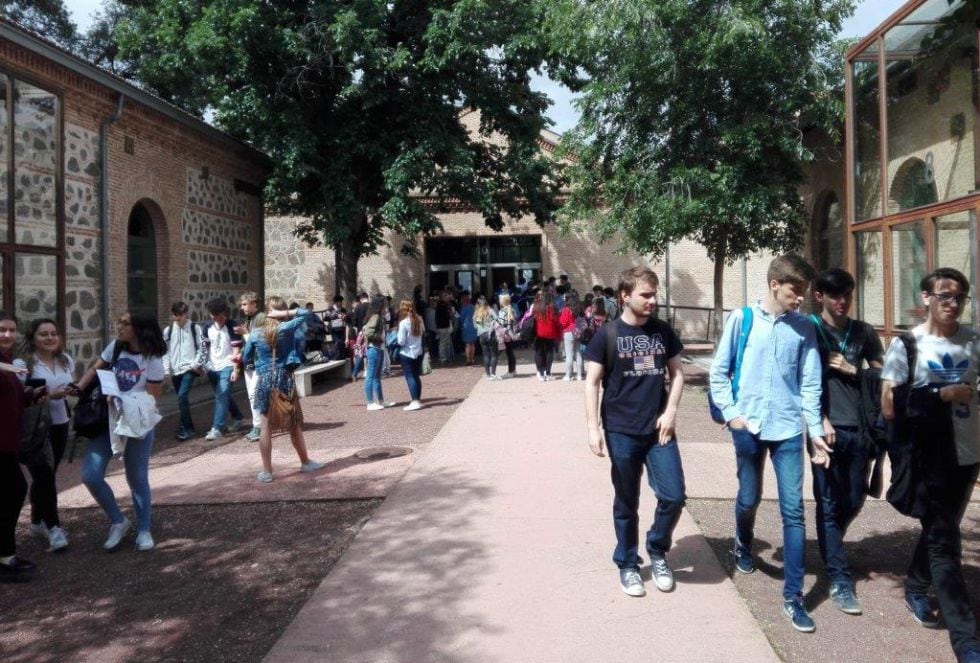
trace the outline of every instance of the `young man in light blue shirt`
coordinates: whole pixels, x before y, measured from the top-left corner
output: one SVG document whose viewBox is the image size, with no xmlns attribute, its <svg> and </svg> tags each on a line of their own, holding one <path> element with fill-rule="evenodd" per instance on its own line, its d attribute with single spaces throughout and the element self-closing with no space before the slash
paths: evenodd
<svg viewBox="0 0 980 663">
<path fill-rule="evenodd" d="M 751 307 L 752 324 L 745 341 L 736 399 L 731 378 L 744 311 L 735 311 L 728 320 L 713 361 L 710 374 L 711 395 L 731 431 L 736 454 L 739 488 L 735 508 L 735 565 L 739 572 L 752 573 L 755 569 L 751 551 L 756 511 L 761 499 L 763 471 L 767 452 L 771 458 L 777 481 L 784 542 L 784 611 L 799 632 L 812 632 L 816 628 L 803 603 L 805 531 L 803 497 L 803 421 L 813 445 L 813 462 L 827 467 L 831 451 L 824 442 L 821 415 L 821 367 L 814 325 L 798 312 L 816 270 L 797 255 L 782 255 L 771 261 L 767 274 L 768 294 Z"/>
</svg>

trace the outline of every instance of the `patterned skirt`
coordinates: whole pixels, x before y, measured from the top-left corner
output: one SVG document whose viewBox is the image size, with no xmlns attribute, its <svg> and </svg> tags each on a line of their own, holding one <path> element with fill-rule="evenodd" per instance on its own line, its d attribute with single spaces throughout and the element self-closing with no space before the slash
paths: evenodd
<svg viewBox="0 0 980 663">
<path fill-rule="evenodd" d="M 271 390 L 275 389 L 285 394 L 291 394 L 294 388 L 294 379 L 291 371 L 271 365 L 268 370 L 260 371 L 253 399 L 253 406 L 260 414 L 267 415 L 269 410 Z"/>
</svg>

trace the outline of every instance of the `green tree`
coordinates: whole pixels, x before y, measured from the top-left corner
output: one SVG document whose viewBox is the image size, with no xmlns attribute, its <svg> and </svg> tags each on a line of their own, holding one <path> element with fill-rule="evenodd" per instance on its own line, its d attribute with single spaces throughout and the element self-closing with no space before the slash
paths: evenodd
<svg viewBox="0 0 980 663">
<path fill-rule="evenodd" d="M 561 0 L 561 8 L 550 15 L 550 28 L 560 53 L 581 68 L 565 72 L 566 84 L 581 92 L 579 124 L 563 137 L 563 149 L 574 161 L 568 172 L 572 194 L 561 215 L 564 226 L 589 224 L 600 239 L 621 236 L 626 248 L 660 257 L 671 243 L 690 237 L 703 246 L 714 263 L 714 338 L 720 337 L 724 266 L 739 258 L 766 249 L 782 252 L 800 247 L 804 236 L 804 213 L 797 187 L 804 181 L 802 164 L 813 157 L 803 144 L 803 129 L 815 123 L 833 129 L 842 118 L 842 61 L 835 40 L 843 19 L 854 9 L 850 0 Z"/>
<path fill-rule="evenodd" d="M 393 230 L 408 239 L 403 250 L 417 251 L 416 239 L 442 230 L 432 208 L 420 202 L 420 195 L 439 201 L 460 200 L 472 205 L 495 231 L 503 228 L 504 218 L 530 214 L 541 224 L 554 220 L 560 183 L 552 160 L 543 157 L 537 145 L 549 100 L 529 87 L 531 75 L 546 63 L 548 52 L 541 31 L 546 0 L 274 0 L 213 0 L 205 3 L 182 0 L 120 0 L 129 12 L 116 31 L 120 57 L 134 62 L 138 79 L 163 97 L 199 115 L 211 108 L 217 125 L 269 153 L 275 166 L 266 188 L 266 202 L 275 212 L 305 217 L 297 233 L 309 243 L 322 242 L 336 250 L 338 291 L 354 294 L 358 259 L 383 247 L 385 230 Z M 480 136 L 469 135 L 459 122 L 459 112 L 467 107 L 481 111 Z"/>
<path fill-rule="evenodd" d="M 6 0 L 0 3 L 0 15 L 25 27 L 56 43 L 66 49 L 74 51 L 77 46 L 79 38 L 76 25 L 72 22 L 65 6 L 63 0 Z"/>
</svg>

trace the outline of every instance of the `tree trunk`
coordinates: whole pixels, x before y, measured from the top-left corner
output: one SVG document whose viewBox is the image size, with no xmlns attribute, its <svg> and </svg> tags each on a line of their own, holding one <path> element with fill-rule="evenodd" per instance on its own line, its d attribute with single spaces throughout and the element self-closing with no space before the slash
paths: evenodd
<svg viewBox="0 0 980 663">
<path fill-rule="evenodd" d="M 336 293 L 343 295 L 348 307 L 352 307 L 356 302 L 358 273 L 359 247 L 355 246 L 354 240 L 347 239 L 335 246 Z"/>
<path fill-rule="evenodd" d="M 722 334 L 724 323 L 724 272 L 727 255 L 727 229 L 722 229 L 714 253 L 713 294 L 713 323 L 710 332 L 713 341 L 716 345 Z"/>
</svg>

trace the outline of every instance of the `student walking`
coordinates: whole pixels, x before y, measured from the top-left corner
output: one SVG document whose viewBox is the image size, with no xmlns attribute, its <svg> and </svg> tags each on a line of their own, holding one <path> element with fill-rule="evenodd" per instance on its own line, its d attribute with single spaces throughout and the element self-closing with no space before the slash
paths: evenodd
<svg viewBox="0 0 980 663">
<path fill-rule="evenodd" d="M 963 575 L 961 522 L 980 471 L 980 418 L 978 414 L 977 390 L 980 341 L 977 331 L 958 322 L 968 304 L 969 280 L 956 269 L 940 268 L 925 276 L 920 283 L 922 305 L 926 308 L 926 321 L 907 332 L 906 339 L 894 338 L 887 352 L 882 373 L 882 416 L 893 421 L 898 408 L 906 409 L 908 435 L 919 456 L 919 472 L 914 489 L 918 489 L 921 533 L 910 563 L 905 584 L 905 603 L 919 625 L 938 629 L 939 619 L 928 595 L 932 588 L 959 663 L 980 663 L 980 648 L 968 588 Z M 895 389 L 901 385 L 910 387 L 906 403 L 896 402 Z M 905 341 L 915 348 L 914 368 L 910 370 Z"/>
<path fill-rule="evenodd" d="M 867 493 L 867 478 L 875 441 L 862 437 L 862 381 L 866 379 L 865 370 L 882 368 L 883 347 L 873 327 L 862 321 L 851 319 L 847 314 L 852 304 L 855 281 L 846 270 L 836 268 L 820 273 L 813 285 L 814 297 L 821 313 L 810 317 L 816 327 L 823 374 L 822 400 L 824 440 L 834 453 L 829 468 L 819 464 L 812 464 L 818 545 L 830 582 L 829 595 L 835 606 L 843 612 L 856 615 L 863 613 L 848 566 L 844 540 L 848 527 L 863 507 Z"/>
<path fill-rule="evenodd" d="M 798 312 L 814 274 L 813 268 L 797 255 L 786 255 L 775 258 L 768 267 L 766 297 L 752 306 L 730 314 L 710 369 L 710 394 L 732 433 L 736 457 L 739 486 L 735 509 L 735 568 L 742 573 L 754 573 L 755 565 L 751 554 L 756 513 L 761 497 L 765 456 L 770 455 L 778 486 L 778 501 L 783 527 L 784 563 L 783 610 L 798 631 L 811 633 L 816 628 L 803 603 L 805 527 L 803 497 L 803 419 L 814 448 L 813 462 L 828 466 L 830 450 L 823 440 L 824 431 L 820 414 L 821 368 L 814 324 Z M 741 345 L 743 354 L 737 383 L 730 377 Z M 748 333 L 742 339 L 743 320 L 747 321 Z"/>
<path fill-rule="evenodd" d="M 475 359 L 475 348 L 479 335 L 476 327 L 474 323 L 473 315 L 475 311 L 475 306 L 471 301 L 469 291 L 464 290 L 460 296 L 459 322 L 461 333 L 461 339 L 464 345 L 465 359 L 465 363 L 468 367 L 473 364 Z"/>
<path fill-rule="evenodd" d="M 148 415 L 156 415 L 155 399 L 159 397 L 164 377 L 163 358 L 167 348 L 155 318 L 124 313 L 118 321 L 116 338 L 107 345 L 99 358 L 73 388 L 73 393 L 81 393 L 96 376 L 96 369 L 106 369 L 113 372 L 124 400 L 143 411 L 132 416 L 126 410 L 130 405 L 123 405 L 123 418 L 127 421 L 159 421 L 159 415 L 152 419 Z M 108 551 L 116 550 L 131 525 L 120 509 L 112 489 L 105 480 L 106 469 L 115 452 L 108 431 L 87 443 L 81 472 L 83 482 L 111 522 L 108 535 L 103 547 Z M 149 551 L 155 546 L 151 531 L 151 490 L 148 477 L 149 461 L 155 437 L 153 426 L 135 436 L 126 438 L 123 454 L 127 482 L 131 491 L 137 526 L 136 551 Z"/>
<path fill-rule="evenodd" d="M 613 561 L 618 568 L 621 589 L 630 596 L 645 596 L 645 590 L 639 571 L 642 561 L 639 556 L 638 513 L 642 472 L 645 466 L 649 482 L 657 498 L 654 520 L 646 536 L 646 549 L 651 558 L 653 579 L 658 589 L 667 593 L 674 588 L 674 577 L 666 558 L 672 544 L 672 536 L 686 500 L 684 474 L 675 432 L 676 412 L 683 391 L 684 377 L 680 357 L 683 345 L 668 324 L 655 318 L 658 278 L 652 270 L 635 266 L 622 274 L 619 289 L 624 301 L 624 310 L 621 319 L 600 329 L 585 352 L 586 367 L 585 404 L 590 449 L 597 456 L 604 456 L 604 446 L 608 447 L 614 493 L 613 516 L 616 539 Z M 602 388 L 601 410 L 599 400 L 600 384 Z"/>
<path fill-rule="evenodd" d="M 22 377 L 43 380 L 47 388 L 47 404 L 51 420 L 49 439 L 53 455 L 50 465 L 47 458 L 34 459 L 26 465 L 32 478 L 29 495 L 31 507 L 31 533 L 47 542 L 51 551 L 62 550 L 68 546 L 68 537 L 59 520 L 56 480 L 56 473 L 65 452 L 70 425 L 65 397 L 73 380 L 75 365 L 70 355 L 65 352 L 56 322 L 50 318 L 35 319 L 30 325 L 25 338 L 25 345 L 28 355 L 27 362 L 19 359 L 14 361 L 14 366 L 25 369 Z"/>
<path fill-rule="evenodd" d="M 561 336 L 561 328 L 559 314 L 554 303 L 554 297 L 549 291 L 545 291 L 533 306 L 532 316 L 535 327 L 535 339 L 534 343 L 536 367 L 539 381 L 547 381 L 552 379 L 551 369 L 554 358 L 555 347 Z"/>
<path fill-rule="evenodd" d="M 296 346 L 297 335 L 305 334 L 305 323 L 315 314 L 303 307 L 287 310 L 285 302 L 281 297 L 271 297 L 266 300 L 266 312 L 261 323 L 250 332 L 242 354 L 242 363 L 254 365 L 256 381 L 252 406 L 258 415 L 255 423 L 260 432 L 258 442 L 263 469 L 256 475 L 259 482 L 268 483 L 273 480 L 271 429 L 267 422 L 273 390 L 285 394 L 294 394 L 294 383 L 289 358 Z M 292 444 L 301 463 L 300 471 L 306 473 L 321 469 L 324 465 L 309 458 L 300 416 L 294 425 L 288 430 Z M 292 407 L 300 408 L 298 399 Z M 293 319 L 285 321 L 289 316 Z"/>
<path fill-rule="evenodd" d="M 493 380 L 501 379 L 497 376 L 497 366 L 499 354 L 499 347 L 496 332 L 496 326 L 497 316 L 483 295 L 478 298 L 472 317 L 475 328 L 480 344 L 486 379 Z"/>
<path fill-rule="evenodd" d="M 238 325 L 230 319 L 230 309 L 227 302 L 222 298 L 214 298 L 208 302 L 207 307 L 213 323 L 206 327 L 205 338 L 208 351 L 207 373 L 214 392 L 215 401 L 212 427 L 204 438 L 208 441 L 215 441 L 223 434 L 230 434 L 240 429 L 244 424 L 242 414 L 231 396 L 231 387 L 238 379 L 240 372 L 239 357 L 243 343 L 242 337 L 234 330 Z M 232 425 L 225 427 L 228 413 L 232 415 Z"/>
<path fill-rule="evenodd" d="M 425 328 L 421 317 L 414 308 L 414 302 L 409 300 L 401 300 L 399 309 L 397 333 L 399 349 L 399 359 L 410 396 L 410 403 L 402 409 L 409 412 L 422 408 L 421 400 L 422 388 L 421 380 L 422 366 L 424 354 L 423 339 Z"/>
<path fill-rule="evenodd" d="M 177 440 L 184 441 L 195 436 L 196 432 L 191 413 L 189 394 L 196 378 L 205 373 L 204 365 L 206 364 L 208 351 L 203 335 L 203 330 L 194 322 L 189 320 L 189 308 L 184 301 L 172 303 L 171 309 L 172 323 L 163 330 L 163 338 L 167 345 L 167 351 L 163 359 L 165 376 L 170 377 L 177 398 L 180 424 L 176 436 Z"/>
<path fill-rule="evenodd" d="M 504 330 L 507 337 L 505 341 L 505 351 L 507 359 L 508 369 L 506 377 L 512 377 L 516 376 L 516 357 L 514 347 L 515 343 L 512 339 L 516 337 L 517 331 L 517 327 L 520 317 L 516 308 L 512 303 L 511 294 L 501 294 L 499 297 L 499 308 L 497 312 L 497 322 L 500 329 Z"/>
</svg>

